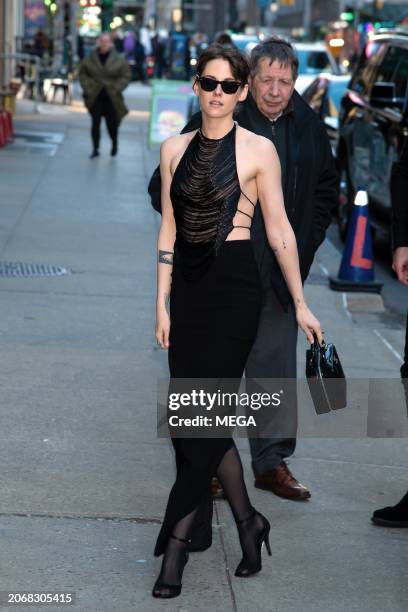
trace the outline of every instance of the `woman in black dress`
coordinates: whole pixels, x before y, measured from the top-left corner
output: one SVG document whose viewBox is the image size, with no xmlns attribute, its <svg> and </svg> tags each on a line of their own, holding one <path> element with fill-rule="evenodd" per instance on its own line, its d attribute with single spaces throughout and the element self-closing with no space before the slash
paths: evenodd
<svg viewBox="0 0 408 612">
<path fill-rule="evenodd" d="M 261 285 L 250 239 L 250 227 L 256 201 L 260 201 L 269 241 L 276 255 L 296 306 L 298 322 L 311 342 L 314 332 L 322 339 L 320 325 L 305 304 L 302 286 L 295 238 L 284 209 L 278 156 L 271 142 L 236 125 L 233 120 L 234 107 L 247 96 L 248 66 L 246 60 L 237 49 L 213 45 L 200 55 L 193 88 L 200 101 L 202 112 L 202 129 L 170 138 L 161 146 L 162 220 L 158 240 L 158 279 L 156 337 L 160 347 L 169 349 L 170 378 L 241 379 L 256 334 L 261 301 Z M 161 571 L 153 590 L 153 597 L 168 598 L 180 595 L 182 575 L 192 534 L 211 503 L 210 486 L 212 476 L 216 475 L 222 484 L 236 522 L 243 556 L 235 575 L 241 577 L 249 576 L 261 570 L 261 549 L 264 541 L 270 554 L 268 521 L 251 506 L 244 481 L 241 461 L 232 437 L 224 438 L 173 438 L 178 475 L 170 493 L 164 520 L 154 551 L 156 556 L 164 554 Z"/>
</svg>

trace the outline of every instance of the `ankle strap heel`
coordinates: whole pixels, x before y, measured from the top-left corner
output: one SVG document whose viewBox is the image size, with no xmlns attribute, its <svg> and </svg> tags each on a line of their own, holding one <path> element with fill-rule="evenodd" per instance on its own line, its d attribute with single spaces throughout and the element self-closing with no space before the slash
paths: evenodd
<svg viewBox="0 0 408 612">
<path fill-rule="evenodd" d="M 261 552 L 264 542 L 269 556 L 272 554 L 269 540 L 270 524 L 264 516 L 255 510 L 254 510 L 247 518 L 236 521 L 240 537 L 241 544 L 243 551 L 243 557 L 235 572 L 235 576 L 240 577 L 248 577 L 259 572 L 262 567 Z M 258 519 L 256 523 L 253 521 Z"/>
<path fill-rule="evenodd" d="M 167 599 L 174 598 L 180 595 L 182 588 L 182 584 L 168 584 L 162 580 L 162 577 L 164 560 L 163 559 L 162 569 L 158 578 L 153 588 L 152 595 L 154 598 Z M 172 534 L 168 538 L 181 542 L 187 546 L 191 540 L 187 539 L 180 538 Z M 181 575 L 188 560 L 189 556 L 187 551 L 185 551 L 182 566 L 180 566 L 180 575 Z"/>
<path fill-rule="evenodd" d="M 250 521 L 254 518 L 256 514 L 260 514 L 255 510 L 253 509 L 252 513 L 246 518 L 245 519 L 237 520 L 236 523 L 238 525 L 242 525 L 249 521 Z"/>
</svg>

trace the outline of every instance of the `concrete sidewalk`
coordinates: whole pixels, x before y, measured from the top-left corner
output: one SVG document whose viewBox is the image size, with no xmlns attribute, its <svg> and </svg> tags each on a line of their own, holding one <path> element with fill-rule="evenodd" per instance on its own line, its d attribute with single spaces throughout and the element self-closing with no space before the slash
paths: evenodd
<svg viewBox="0 0 408 612">
<path fill-rule="evenodd" d="M 159 219 L 149 206 L 145 186 L 159 156 L 146 148 L 149 88 L 133 84 L 126 93 L 132 112 L 121 128 L 119 157 L 110 159 L 108 137 L 104 134 L 101 158 L 90 161 L 89 119 L 79 102 L 73 108 L 40 106 L 40 113 L 26 113 L 16 120 L 17 143 L 0 150 L 0 261 L 60 266 L 73 272 L 62 276 L 1 278 L 0 368 L 2 436 L 1 445 L 1 591 L 75 591 L 75 610 L 90 612 L 210 611 L 269 612 L 404 612 L 407 607 L 408 530 L 376 528 L 369 522 L 373 509 L 396 503 L 408 487 L 407 440 L 403 438 L 373 439 L 306 438 L 300 440 L 290 466 L 297 477 L 311 488 L 313 498 L 307 503 L 292 503 L 253 488 L 247 440 L 239 439 L 251 500 L 271 520 L 272 559 L 265 555 L 263 572 L 247 581 L 233 577 L 240 553 L 235 526 L 226 501 L 216 502 L 214 545 L 204 553 L 191 555 L 184 574 L 182 596 L 170 602 L 153 600 L 150 593 L 161 563 L 151 555 L 175 471 L 169 442 L 156 437 L 156 379 L 167 374 L 166 354 L 156 349 L 154 337 L 155 241 Z M 336 344 L 349 377 L 397 378 L 403 346 L 402 320 L 389 315 L 375 298 L 358 299 L 328 290 L 326 274 L 337 271 L 339 254 L 328 241 L 320 249 L 306 290 L 310 305 L 320 318 L 327 337 Z M 299 339 L 299 372 L 303 373 L 306 341 Z M 44 606 L 40 610 L 64 609 Z"/>
</svg>

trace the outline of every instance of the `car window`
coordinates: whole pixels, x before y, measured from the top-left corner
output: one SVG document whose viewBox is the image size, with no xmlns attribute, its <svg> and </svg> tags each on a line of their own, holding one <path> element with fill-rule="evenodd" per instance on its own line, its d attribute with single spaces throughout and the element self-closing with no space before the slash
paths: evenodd
<svg viewBox="0 0 408 612">
<path fill-rule="evenodd" d="M 386 46 L 377 41 L 369 41 L 366 45 L 361 55 L 350 84 L 350 88 L 358 93 L 366 92 L 368 89 L 371 77 L 374 69 Z"/>
<path fill-rule="evenodd" d="M 323 51 L 316 51 L 298 50 L 299 68 L 299 74 L 317 74 L 323 71 L 328 71 L 332 72 L 329 58 L 327 52 Z"/>
<path fill-rule="evenodd" d="M 397 47 L 390 47 L 385 55 L 383 60 L 378 67 L 375 77 L 375 82 L 382 82 L 386 83 L 393 82 L 393 78 L 397 67 L 401 57 L 401 53 L 403 50 Z"/>
<path fill-rule="evenodd" d="M 393 80 L 395 84 L 396 91 L 395 95 L 398 98 L 405 100 L 407 94 L 408 86 L 407 87 L 408 79 L 408 49 L 400 49 L 401 53 L 400 60 L 393 77 Z"/>
</svg>

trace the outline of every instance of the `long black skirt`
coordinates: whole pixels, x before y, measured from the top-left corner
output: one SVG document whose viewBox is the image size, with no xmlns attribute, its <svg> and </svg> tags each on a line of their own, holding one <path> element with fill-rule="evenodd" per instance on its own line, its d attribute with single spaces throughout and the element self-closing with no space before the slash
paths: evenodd
<svg viewBox="0 0 408 612">
<path fill-rule="evenodd" d="M 169 356 L 170 378 L 182 378 L 241 379 L 247 359 L 256 336 L 261 304 L 262 287 L 250 240 L 233 240 L 224 242 L 208 272 L 199 281 L 189 282 L 185 280 L 176 262 L 173 269 L 170 303 L 170 317 L 171 323 Z M 172 438 L 176 459 L 177 476 L 170 493 L 163 523 L 156 544 L 154 554 L 158 556 L 164 553 L 168 538 L 177 522 L 198 507 L 205 507 L 210 500 L 211 479 L 224 455 L 234 444 L 232 437 L 222 438 Z"/>
</svg>

